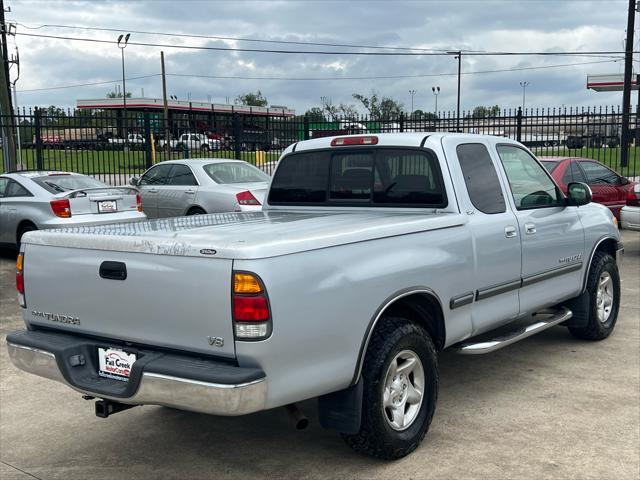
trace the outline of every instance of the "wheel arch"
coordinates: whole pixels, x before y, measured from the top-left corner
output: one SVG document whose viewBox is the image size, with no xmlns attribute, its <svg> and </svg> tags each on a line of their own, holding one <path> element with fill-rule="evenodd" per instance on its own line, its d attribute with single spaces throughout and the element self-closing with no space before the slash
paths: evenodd
<svg viewBox="0 0 640 480">
<path fill-rule="evenodd" d="M 186 210 L 184 214 L 185 215 L 189 215 L 189 211 L 190 212 L 193 210 L 201 210 L 207 213 L 207 211 L 205 208 L 198 204 L 191 204 Z"/>
<path fill-rule="evenodd" d="M 618 239 L 611 237 L 604 237 L 599 240 L 596 243 L 590 254 L 589 260 L 584 274 L 582 288 L 582 292 L 586 291 L 587 283 L 593 260 L 596 252 L 604 252 L 610 254 L 615 260 L 620 243 Z"/>
<path fill-rule="evenodd" d="M 444 319 L 444 311 L 439 297 L 432 289 L 425 287 L 412 287 L 399 291 L 392 295 L 379 307 L 369 323 L 359 351 L 355 372 L 351 383 L 356 384 L 360 377 L 366 352 L 373 332 L 383 319 L 385 315 L 404 317 L 414 321 L 426 329 L 435 345 L 437 351 L 443 350 L 446 339 L 446 329 Z"/>
<path fill-rule="evenodd" d="M 26 225 L 32 225 L 36 228 L 34 229 L 39 229 L 38 225 L 33 221 L 29 219 L 23 219 L 18 222 L 17 227 L 15 231 L 15 236 L 14 238 L 17 245 L 19 242 L 19 237 L 22 230 Z"/>
</svg>

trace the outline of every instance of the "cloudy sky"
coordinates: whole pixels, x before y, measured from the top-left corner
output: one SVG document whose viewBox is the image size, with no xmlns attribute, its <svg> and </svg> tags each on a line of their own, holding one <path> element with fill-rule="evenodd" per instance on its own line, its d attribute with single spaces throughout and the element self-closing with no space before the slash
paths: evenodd
<svg viewBox="0 0 640 480">
<path fill-rule="evenodd" d="M 4 0 L 12 8 L 6 19 L 18 23 L 15 41 L 20 51 L 21 75 L 18 84 L 18 104 L 24 106 L 45 105 L 74 106 L 76 98 L 103 98 L 121 78 L 120 52 L 115 45 L 35 37 L 26 34 L 89 38 L 114 41 L 120 32 L 140 31 L 169 33 L 173 36 L 133 33 L 129 42 L 190 46 L 263 49 L 352 51 L 384 51 L 358 48 L 265 43 L 215 39 L 211 36 L 250 39 L 449 50 L 530 52 L 623 51 L 627 14 L 627 1 L 536 1 L 514 0 L 490 1 L 277 1 L 174 1 L 153 0 L 108 1 Z M 410 90 L 415 90 L 414 107 L 430 111 L 434 108 L 433 86 L 440 86 L 439 110 L 455 110 L 457 61 L 451 56 L 376 56 L 255 53 L 131 45 L 126 48 L 126 77 L 151 76 L 127 82 L 127 90 L 138 96 L 161 97 L 160 50 L 165 50 L 169 95 L 220 103 L 248 91 L 261 89 L 271 104 L 289 106 L 299 112 L 320 104 L 320 97 L 330 98 L 333 103 L 355 103 L 350 94 L 376 92 L 399 99 L 410 110 Z M 517 107 L 522 101 L 521 81 L 527 81 L 527 106 L 538 107 L 603 105 L 620 105 L 622 93 L 597 93 L 585 89 L 587 73 L 622 73 L 624 63 L 608 57 L 544 56 L 463 56 L 462 109 L 497 104 L 504 108 Z M 103 85 L 56 87 L 108 81 Z M 199 35 L 210 38 L 185 37 L 179 34 Z M 94 28 L 110 28 L 118 31 L 101 31 Z M 491 73 L 475 72 L 526 69 Z"/>
</svg>

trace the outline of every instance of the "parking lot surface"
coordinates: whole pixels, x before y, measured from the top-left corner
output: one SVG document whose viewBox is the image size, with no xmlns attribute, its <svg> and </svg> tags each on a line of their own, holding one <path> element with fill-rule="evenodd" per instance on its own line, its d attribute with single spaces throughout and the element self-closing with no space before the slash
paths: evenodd
<svg viewBox="0 0 640 480">
<path fill-rule="evenodd" d="M 93 404 L 63 385 L 19 371 L 9 361 L 3 339 L 7 333 L 23 326 L 14 290 L 14 256 L 4 251 L 0 260 L 0 479 L 91 479 L 310 478 L 449 479 L 486 478 L 636 479 L 640 477 L 640 234 L 623 231 L 626 252 L 622 269 L 622 306 L 614 334 L 604 342 L 590 343 L 573 339 L 566 328 L 556 327 L 492 354 L 481 356 L 461 356 L 445 351 L 440 358 L 440 392 L 437 410 L 429 433 L 417 451 L 400 461 L 382 462 L 353 453 L 334 432 L 324 430 L 317 424 L 314 401 L 299 404 L 312 420 L 309 429 L 296 431 L 282 408 L 238 418 L 215 417 L 150 406 L 134 408 L 104 420 L 94 416 Z"/>
</svg>

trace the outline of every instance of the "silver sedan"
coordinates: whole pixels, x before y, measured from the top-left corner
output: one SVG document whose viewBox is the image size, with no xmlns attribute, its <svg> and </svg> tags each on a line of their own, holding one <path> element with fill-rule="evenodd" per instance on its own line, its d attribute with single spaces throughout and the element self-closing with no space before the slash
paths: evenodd
<svg viewBox="0 0 640 480">
<path fill-rule="evenodd" d="M 132 178 L 130 183 L 138 187 L 141 195 L 144 210 L 148 217 L 154 218 L 236 211 L 260 211 L 270 179 L 268 175 L 257 168 L 243 161 L 226 159 L 187 159 L 162 162 L 150 168 L 139 178 Z"/>
<path fill-rule="evenodd" d="M 140 202 L 140 198 L 135 189 L 127 186 L 121 187 L 113 187 L 88 176 L 67 172 L 37 171 L 23 171 L 0 174 L 0 244 L 15 246 L 19 244 L 23 234 L 32 230 L 135 221 L 145 219 Z"/>
</svg>

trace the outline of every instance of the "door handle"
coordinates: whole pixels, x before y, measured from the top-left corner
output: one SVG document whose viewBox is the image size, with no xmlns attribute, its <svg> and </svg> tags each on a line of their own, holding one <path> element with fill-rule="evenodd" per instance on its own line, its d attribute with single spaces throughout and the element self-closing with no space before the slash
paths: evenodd
<svg viewBox="0 0 640 480">
<path fill-rule="evenodd" d="M 196 193 L 195 190 L 185 190 L 184 193 L 188 194 L 192 194 L 191 195 Z"/>
<path fill-rule="evenodd" d="M 527 223 L 526 225 L 525 223 L 525 233 L 531 235 L 536 233 L 536 228 L 535 224 L 531 223 Z"/>
<path fill-rule="evenodd" d="M 517 237 L 517 231 L 516 227 L 512 226 L 508 226 L 504 228 L 505 233 L 505 237 L 508 238 L 512 238 Z"/>
<path fill-rule="evenodd" d="M 149 193 L 158 193 L 158 190 L 156 189 L 150 189 L 146 191 Z"/>
</svg>

